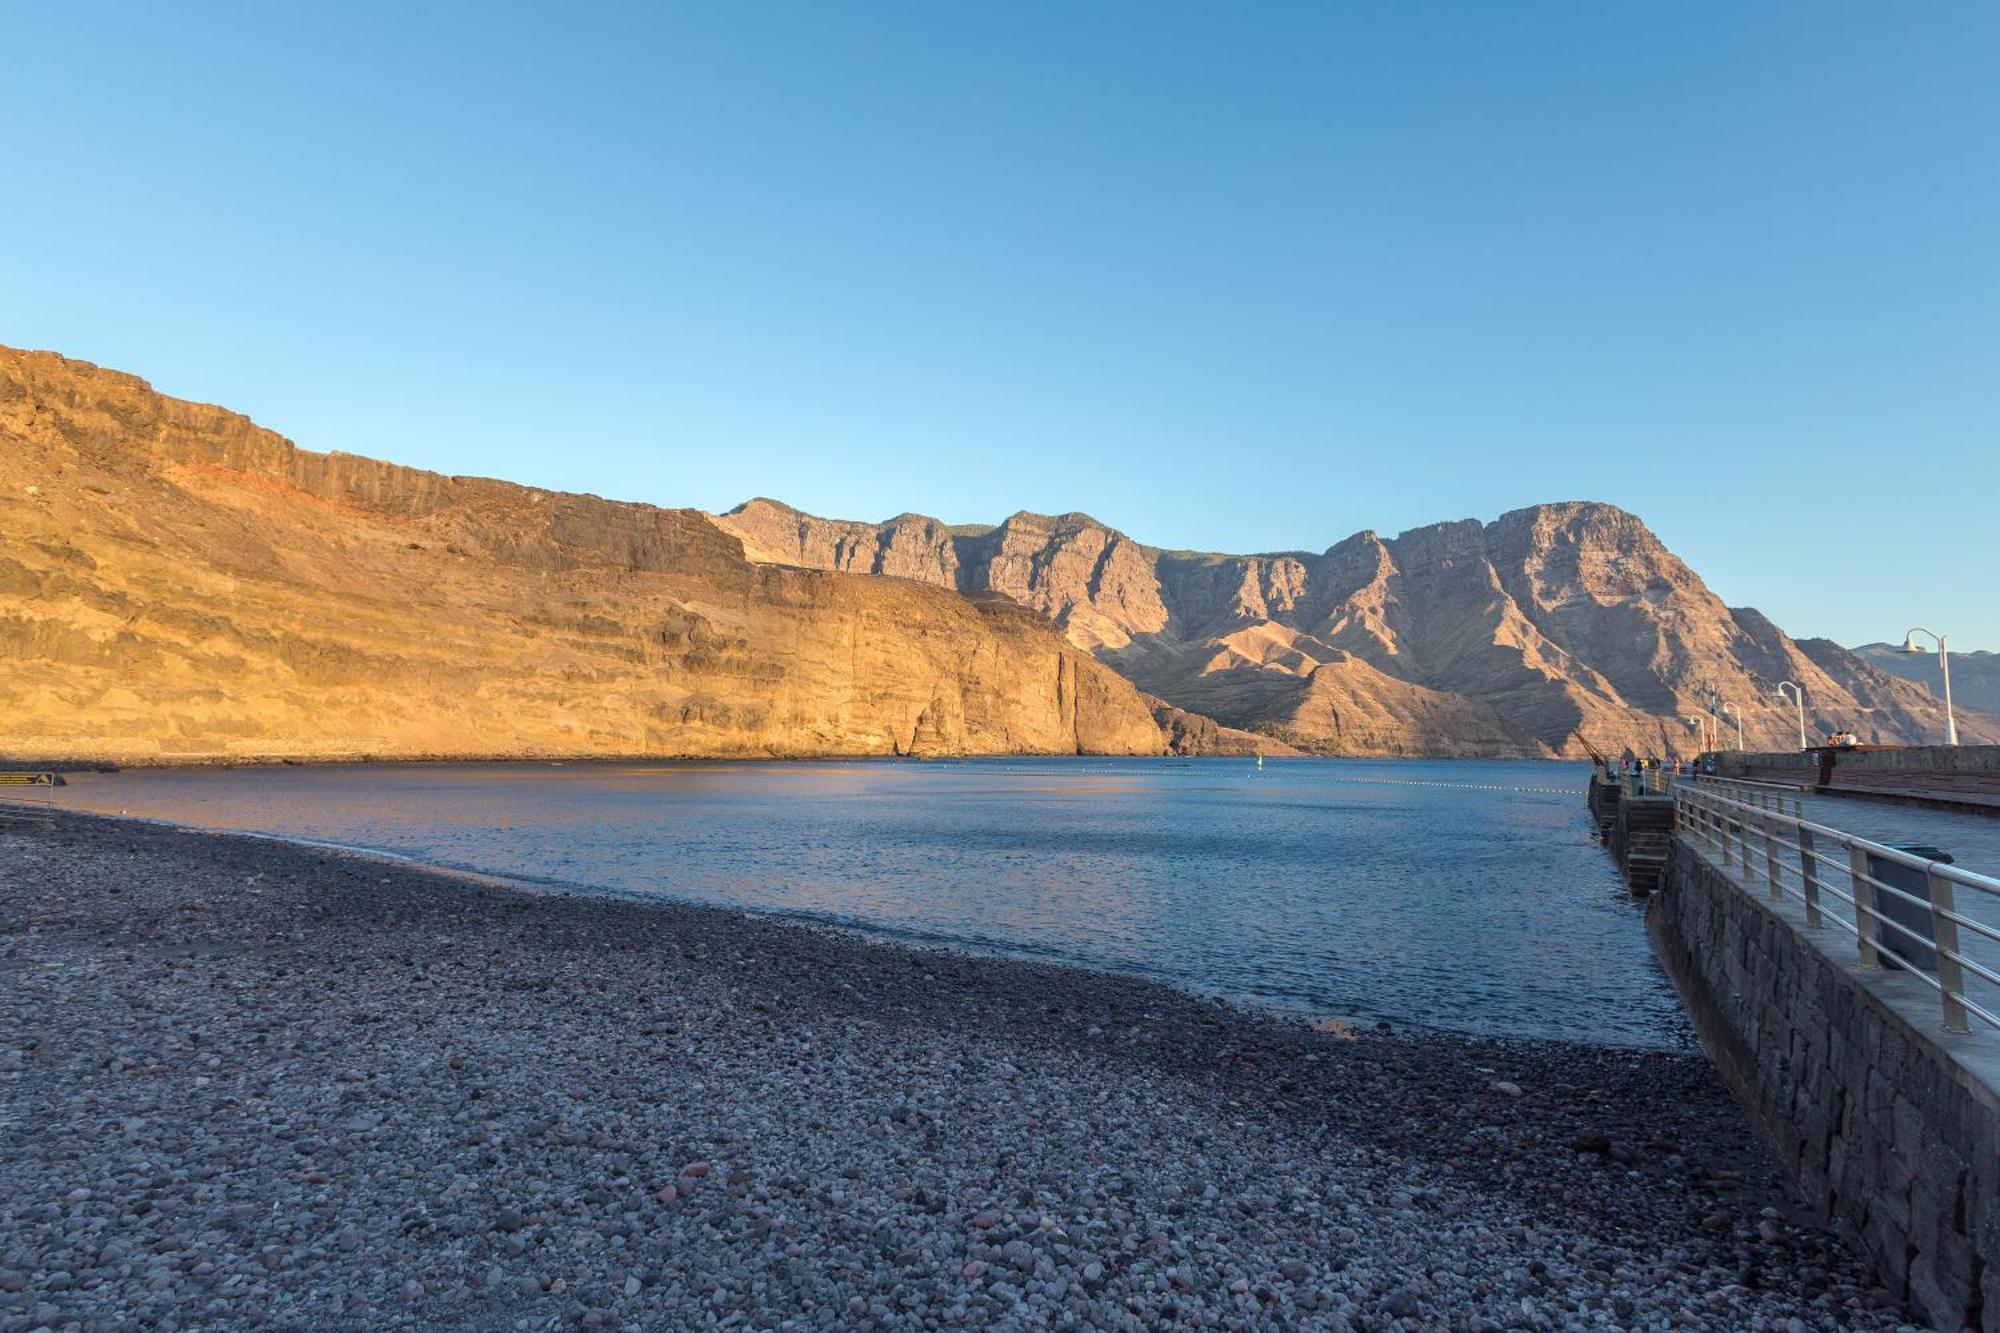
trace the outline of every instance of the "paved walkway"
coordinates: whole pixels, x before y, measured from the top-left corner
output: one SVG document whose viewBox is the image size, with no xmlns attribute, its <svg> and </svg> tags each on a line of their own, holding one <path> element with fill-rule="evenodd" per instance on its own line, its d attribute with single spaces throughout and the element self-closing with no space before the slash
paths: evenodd
<svg viewBox="0 0 2000 1333">
<path fill-rule="evenodd" d="M 1853 796 L 1810 795 L 1804 798 L 1807 819 L 1882 843 L 1922 843 L 1934 845 L 1951 854 L 1957 866 L 2000 879 L 2000 817 L 1942 810 Z"/>
</svg>

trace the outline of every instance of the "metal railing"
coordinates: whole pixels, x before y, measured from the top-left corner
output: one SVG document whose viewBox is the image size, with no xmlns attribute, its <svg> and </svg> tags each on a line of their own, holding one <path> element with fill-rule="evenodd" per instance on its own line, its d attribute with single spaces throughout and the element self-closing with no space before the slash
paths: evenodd
<svg viewBox="0 0 2000 1333">
<path fill-rule="evenodd" d="M 1598 768 L 1603 780 L 1618 786 L 1627 794 L 1670 795 L 1678 783 L 1694 781 L 1739 792 L 1749 799 L 1756 793 L 1781 793 L 1795 797 L 1808 789 L 1803 786 L 1696 773 L 1678 774 L 1672 769 L 1660 766 L 1621 769 L 1607 763 Z"/>
<path fill-rule="evenodd" d="M 1696 774 L 1685 780 L 1704 788 L 1719 792 L 1757 807 L 1791 814 L 1796 817 L 1802 816 L 1805 789 L 1800 786 L 1704 774 Z"/>
<path fill-rule="evenodd" d="M 1598 780 L 1617 786 L 1624 795 L 1663 795 L 1670 792 L 1674 778 L 1670 771 L 1658 767 L 1644 768 L 1620 768 L 1607 762 L 1597 766 Z"/>
<path fill-rule="evenodd" d="M 0 771 L 0 804 L 41 808 L 53 808 L 56 803 L 54 789 L 67 784 L 59 773 L 43 772 Z"/>
<path fill-rule="evenodd" d="M 1750 889 L 1761 879 L 1772 902 L 1791 899 L 1803 904 L 1806 929 L 1816 931 L 1829 924 L 1854 937 L 1862 969 L 1897 968 L 1939 992 L 1944 1031 L 1965 1033 L 1973 1016 L 1991 1028 L 2000 1028 L 2000 932 L 1987 921 L 2000 921 L 2000 880 L 1852 835 L 1802 818 L 1797 792 L 1744 793 L 1737 781 L 1705 778 L 1675 786 L 1676 825 L 1700 853 Z M 1885 865 L 1921 873 L 1927 898 L 1882 879 Z M 1959 890 L 1970 890 L 1981 910 L 1970 916 L 1956 905 Z M 1961 948 L 1961 931 L 1970 936 L 1984 961 Z M 1984 987 L 1976 1000 L 1967 993 L 1968 982 Z"/>
</svg>

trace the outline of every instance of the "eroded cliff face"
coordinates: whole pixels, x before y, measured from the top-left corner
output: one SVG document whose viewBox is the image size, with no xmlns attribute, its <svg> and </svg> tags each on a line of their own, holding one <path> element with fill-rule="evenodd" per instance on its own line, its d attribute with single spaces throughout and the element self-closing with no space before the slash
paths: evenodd
<svg viewBox="0 0 2000 1333">
<path fill-rule="evenodd" d="M 1160 753 L 1165 739 L 1136 690 L 1033 614 L 1000 597 L 961 597 L 946 580 L 910 581 L 849 575 L 837 551 L 799 548 L 784 564 L 745 559 L 743 541 L 702 514 L 433 474 L 349 455 L 306 452 L 233 412 L 161 396 L 139 379 L 49 354 L 0 349 L 0 729 L 0 755 L 123 762 L 430 756 L 756 756 L 1008 753 Z M 899 573 L 900 547 L 879 572 Z"/>
<path fill-rule="evenodd" d="M 1942 732 L 1942 709 L 1927 692 L 1848 655 L 1800 646 L 1755 610 L 1728 608 L 1634 516 L 1608 505 L 1574 501 L 1514 511 L 1489 524 L 1467 520 L 1419 528 L 1390 539 L 1363 531 L 1322 552 L 1237 556 L 1167 552 L 1144 546 L 1082 515 L 1015 515 L 993 528 L 953 528 L 908 514 L 886 525 L 835 524 L 759 500 L 717 519 L 762 557 L 808 563 L 829 547 L 878 554 L 895 542 L 926 552 L 897 571 L 937 586 L 998 591 L 1049 616 L 1070 638 L 1167 703 L 1325 753 L 1499 755 L 1584 754 L 1585 741 L 1611 753 L 1690 754 L 1698 747 L 1687 717 L 1706 712 L 1711 691 L 1741 713 L 1748 743 L 1773 749 L 1796 742 L 1795 714 L 1773 691 L 1785 679 L 1804 686 L 1811 731 L 1846 728 L 1885 742 L 1930 740 Z M 1961 713 L 1965 738 L 2000 738 L 2000 721 Z M 753 536 L 776 527 L 790 536 L 782 551 Z"/>
<path fill-rule="evenodd" d="M 127 761 L 282 757 L 1042 753 L 1246 750 L 1280 742 L 1328 753 L 1494 755 L 1634 751 L 1688 754 L 1711 689 L 1741 712 L 1750 745 L 1778 749 L 1796 737 L 1792 709 L 1772 694 L 1780 679 L 1805 686 L 1812 731 L 1844 727 L 1881 741 L 1930 741 L 1942 733 L 1942 708 L 1930 692 L 1830 643 L 1793 641 L 1757 611 L 1727 607 L 1632 515 L 1603 504 L 1558 503 L 1386 537 L 1361 532 L 1324 551 L 1235 556 L 1159 551 L 1081 515 L 1016 515 L 992 527 L 954 527 L 910 513 L 881 524 L 828 521 L 761 499 L 719 517 L 424 472 L 356 456 L 302 451 L 236 413 L 157 395 L 142 380 L 57 356 L 0 349 L 0 743 L 0 754 Z M 2000 722 L 1961 706 L 1965 740 L 2000 740 Z"/>
<path fill-rule="evenodd" d="M 1157 699 L 1149 698 L 1155 721 L 1161 727 L 1169 753 L 1179 756 L 1298 756 L 1301 751 L 1272 735 L 1244 731 L 1224 726 L 1203 715 L 1192 713 Z"/>
</svg>

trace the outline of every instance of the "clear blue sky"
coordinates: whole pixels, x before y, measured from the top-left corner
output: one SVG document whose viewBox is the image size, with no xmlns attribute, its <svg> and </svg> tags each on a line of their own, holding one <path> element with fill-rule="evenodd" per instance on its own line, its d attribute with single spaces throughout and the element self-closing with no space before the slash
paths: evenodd
<svg viewBox="0 0 2000 1333">
<path fill-rule="evenodd" d="M 1759 605 L 1794 632 L 1863 641 L 1929 623 L 1969 649 L 2000 643 L 2000 4 L 718 4 L 711 6 L 12 4 L 0 11 L 0 338 L 138 372 L 169 393 L 231 405 L 308 446 L 667 504 L 722 508 L 759 492 L 838 517 L 923 511 L 961 522 L 1081 508 L 1152 543 L 1229 550 L 1323 547 L 1363 526 L 1385 531 L 1565 497 L 1610 500 L 1640 513 L 1732 603 Z"/>
</svg>

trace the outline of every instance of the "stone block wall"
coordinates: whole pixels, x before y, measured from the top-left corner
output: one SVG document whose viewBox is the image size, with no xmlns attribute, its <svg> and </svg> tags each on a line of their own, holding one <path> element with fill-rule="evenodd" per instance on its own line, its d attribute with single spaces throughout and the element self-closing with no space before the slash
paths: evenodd
<svg viewBox="0 0 2000 1333">
<path fill-rule="evenodd" d="M 1674 802 L 1669 796 L 1628 796 L 1621 800 L 1607 842 L 1608 848 L 1618 862 L 1627 886 L 1635 895 L 1644 896 L 1655 889 L 1664 873 L 1666 856 L 1675 821 Z"/>
<path fill-rule="evenodd" d="M 1959 1037 L 1941 1032 L 1937 995 L 1912 977 L 1859 968 L 1852 936 L 1830 923 L 1808 932 L 1800 911 L 1747 890 L 1676 836 L 1661 889 L 1648 902 L 1647 927 L 1717 1067 L 1823 1224 L 1853 1242 L 1875 1265 L 1883 1283 L 1938 1329 L 2000 1333 L 2000 1093 L 2000 1035 L 1985 1030 Z"/>
</svg>

